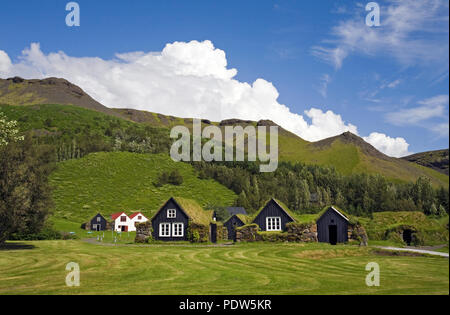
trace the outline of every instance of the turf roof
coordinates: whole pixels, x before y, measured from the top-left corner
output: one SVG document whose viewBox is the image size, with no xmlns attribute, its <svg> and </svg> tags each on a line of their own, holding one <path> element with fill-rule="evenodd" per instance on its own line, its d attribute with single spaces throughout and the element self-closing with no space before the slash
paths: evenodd
<svg viewBox="0 0 450 315">
<path fill-rule="evenodd" d="M 205 211 L 196 201 L 179 197 L 173 197 L 173 199 L 182 209 L 189 217 L 192 222 L 203 225 L 208 225 L 211 223 L 213 215 L 213 211 Z"/>
</svg>

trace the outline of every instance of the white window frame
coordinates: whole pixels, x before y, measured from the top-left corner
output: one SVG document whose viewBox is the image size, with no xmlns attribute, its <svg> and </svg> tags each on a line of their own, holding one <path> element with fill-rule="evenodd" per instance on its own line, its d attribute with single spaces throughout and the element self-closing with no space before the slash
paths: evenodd
<svg viewBox="0 0 450 315">
<path fill-rule="evenodd" d="M 179 222 L 172 224 L 172 236 L 175 237 L 184 237 L 184 224 Z M 181 232 L 180 234 L 176 233 L 178 232 L 178 228 L 177 230 L 176 226 L 181 226 Z"/>
<path fill-rule="evenodd" d="M 168 209 L 167 212 L 167 218 L 176 218 L 176 209 Z"/>
<path fill-rule="evenodd" d="M 282 231 L 281 224 L 281 217 L 267 217 L 266 220 L 266 231 Z"/>
<path fill-rule="evenodd" d="M 173 226 L 169 223 L 160 223 L 159 226 L 159 236 L 162 237 L 171 237 L 171 226 Z M 168 233 L 165 233 L 166 231 L 165 227 L 163 230 L 163 226 L 168 226 Z"/>
<path fill-rule="evenodd" d="M 101 222 L 101 217 L 97 217 L 97 222 Z"/>
</svg>

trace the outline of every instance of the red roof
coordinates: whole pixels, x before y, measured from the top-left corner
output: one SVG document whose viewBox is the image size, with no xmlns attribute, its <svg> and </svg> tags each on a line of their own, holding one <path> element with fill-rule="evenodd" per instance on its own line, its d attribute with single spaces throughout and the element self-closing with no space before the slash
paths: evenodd
<svg viewBox="0 0 450 315">
<path fill-rule="evenodd" d="M 134 219 L 133 218 L 140 214 L 141 215 L 144 217 L 146 217 L 140 212 L 135 212 L 137 213 L 133 213 L 131 216 L 130 214 L 130 219 Z"/>
<path fill-rule="evenodd" d="M 115 213 L 111 215 L 112 220 L 116 220 L 120 215 L 125 214 L 126 216 L 125 212 L 122 211 L 122 212 Z"/>
</svg>

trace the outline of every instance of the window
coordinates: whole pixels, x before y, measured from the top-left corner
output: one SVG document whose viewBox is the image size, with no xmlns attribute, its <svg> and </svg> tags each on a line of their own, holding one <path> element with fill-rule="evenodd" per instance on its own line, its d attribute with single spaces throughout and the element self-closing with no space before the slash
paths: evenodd
<svg viewBox="0 0 450 315">
<path fill-rule="evenodd" d="M 101 218 L 99 217 L 97 217 L 97 222 L 101 222 Z"/>
<path fill-rule="evenodd" d="M 281 231 L 281 217 L 267 217 L 266 220 L 266 230 L 269 231 Z"/>
<path fill-rule="evenodd" d="M 141 220 L 142 218 L 142 216 L 138 216 L 138 220 Z"/>
<path fill-rule="evenodd" d="M 160 223 L 159 230 L 159 236 L 162 237 L 170 237 L 171 235 L 170 231 L 171 229 L 171 224 L 169 223 Z"/>
<path fill-rule="evenodd" d="M 183 237 L 184 235 L 184 224 L 182 223 L 173 223 L 172 227 L 173 237 Z"/>
<path fill-rule="evenodd" d="M 121 222 L 126 222 L 126 216 L 121 216 Z"/>
<path fill-rule="evenodd" d="M 174 209 L 168 209 L 167 212 L 167 218 L 176 218 L 176 210 Z"/>
</svg>

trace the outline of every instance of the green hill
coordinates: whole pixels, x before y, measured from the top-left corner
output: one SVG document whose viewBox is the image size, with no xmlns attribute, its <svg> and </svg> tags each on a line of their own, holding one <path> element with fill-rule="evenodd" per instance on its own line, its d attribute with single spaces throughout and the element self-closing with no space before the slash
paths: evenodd
<svg viewBox="0 0 450 315">
<path fill-rule="evenodd" d="M 447 216 L 439 218 L 430 217 L 421 212 L 404 212 L 383 212 L 373 213 L 373 219 L 361 218 L 365 226 L 370 240 L 387 240 L 402 243 L 402 240 L 399 236 L 399 231 L 406 229 L 411 229 L 417 231 L 417 235 L 421 244 L 418 245 L 430 245 L 448 243 L 449 239 L 449 233 L 448 229 L 449 217 Z"/>
<path fill-rule="evenodd" d="M 24 80 L 19 77 L 6 80 L 0 80 L 0 103 L 9 104 L 15 106 L 1 106 L 0 110 L 5 111 L 9 119 L 18 119 L 22 130 L 34 129 L 40 135 L 49 135 L 59 134 L 69 138 L 73 135 L 97 133 L 113 140 L 117 132 L 121 133 L 124 128 L 132 128 L 139 131 L 150 127 L 154 128 L 145 135 L 151 137 L 154 144 L 163 141 L 154 152 L 168 152 L 167 147 L 171 142 L 168 136 L 168 129 L 175 125 L 184 125 L 192 129 L 192 119 L 175 117 L 131 109 L 111 109 L 104 106 L 94 100 L 78 87 L 63 79 L 50 78 L 43 80 Z M 449 176 L 431 168 L 405 160 L 386 156 L 357 136 L 347 133 L 317 142 L 309 142 L 280 127 L 279 132 L 279 157 L 280 161 L 300 162 L 334 167 L 343 174 L 362 173 L 380 174 L 393 181 L 414 181 L 421 176 L 429 177 L 435 186 L 449 187 Z M 272 121 L 264 120 L 257 122 L 234 119 L 229 119 L 221 122 L 213 122 L 206 120 L 202 120 L 203 125 L 216 125 L 223 129 L 229 125 L 273 125 Z M 75 106 L 42 105 L 46 103 L 63 104 L 71 104 Z M 129 140 L 134 140 L 131 134 Z M 25 106 L 30 103 L 34 106 Z"/>
<path fill-rule="evenodd" d="M 189 164 L 173 162 L 168 156 L 160 154 L 139 154 L 123 152 L 115 152 L 113 153 L 93 153 L 81 159 L 66 161 L 58 164 L 58 169 L 51 175 L 50 182 L 54 188 L 53 195 L 55 205 L 53 221 L 59 229 L 65 226 L 78 227 L 99 212 L 106 216 L 119 211 L 133 212 L 138 210 L 143 212 L 149 218 L 158 210 L 162 203 L 172 196 L 179 196 L 195 200 L 204 207 L 211 205 L 225 206 L 232 205 L 236 197 L 234 193 L 213 180 L 199 180 L 194 170 Z M 183 184 L 179 186 L 167 185 L 157 188 L 154 183 L 162 172 L 175 170 L 179 171 L 183 178 Z"/>
<path fill-rule="evenodd" d="M 401 158 L 407 161 L 417 163 L 417 164 L 431 168 L 448 176 L 449 174 L 449 148 L 444 150 L 440 150 L 424 152 L 415 154 Z"/>
</svg>

